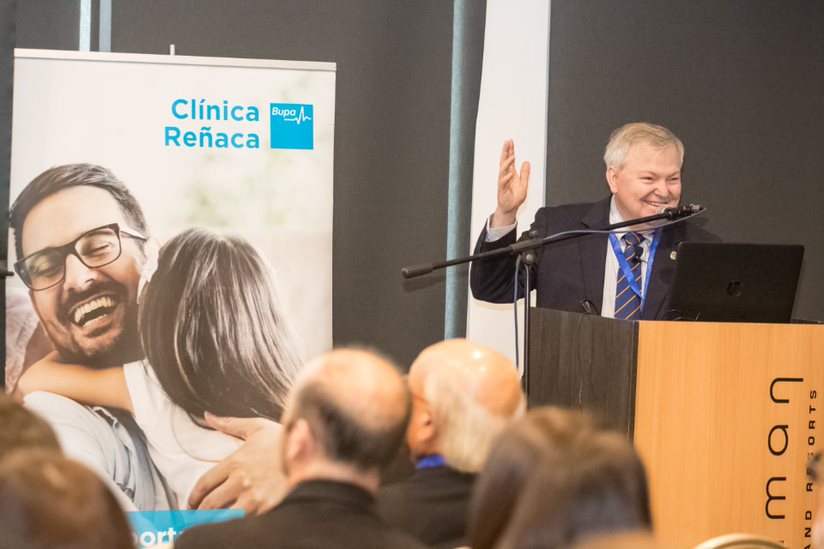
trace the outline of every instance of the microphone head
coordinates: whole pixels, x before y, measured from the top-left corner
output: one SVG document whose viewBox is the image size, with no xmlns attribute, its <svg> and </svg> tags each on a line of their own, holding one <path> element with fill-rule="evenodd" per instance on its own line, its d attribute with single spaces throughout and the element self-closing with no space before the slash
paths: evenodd
<svg viewBox="0 0 824 549">
<path fill-rule="evenodd" d="M 678 218 L 693 215 L 701 212 L 705 209 L 701 205 L 695 204 L 688 204 L 675 207 L 663 208 L 661 212 L 663 214 L 667 214 L 671 218 Z"/>
</svg>

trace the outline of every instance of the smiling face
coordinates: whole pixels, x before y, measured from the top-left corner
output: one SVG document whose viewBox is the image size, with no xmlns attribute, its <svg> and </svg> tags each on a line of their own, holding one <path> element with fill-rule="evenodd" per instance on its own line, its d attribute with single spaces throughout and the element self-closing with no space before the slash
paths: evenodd
<svg viewBox="0 0 824 549">
<path fill-rule="evenodd" d="M 678 206 L 681 194 L 681 156 L 675 146 L 658 147 L 642 141 L 631 146 L 626 155 L 623 165 L 619 167 L 609 165 L 606 175 L 610 190 L 614 196 L 618 210 L 624 220 L 639 218 L 660 213 L 663 208 Z"/>
<path fill-rule="evenodd" d="M 87 268 L 75 255 L 68 255 L 65 260 L 65 278 L 62 283 L 46 290 L 30 292 L 32 302 L 46 332 L 63 359 L 97 367 L 113 366 L 134 360 L 140 357 L 137 329 L 137 310 L 136 297 L 143 257 L 136 240 L 121 236 L 122 254 L 113 263 L 97 268 Z M 22 227 L 22 246 L 24 256 L 49 248 L 63 245 L 92 229 L 115 222 L 126 228 L 128 224 L 117 202 L 106 190 L 90 186 L 79 186 L 65 189 L 47 197 L 31 209 Z"/>
</svg>

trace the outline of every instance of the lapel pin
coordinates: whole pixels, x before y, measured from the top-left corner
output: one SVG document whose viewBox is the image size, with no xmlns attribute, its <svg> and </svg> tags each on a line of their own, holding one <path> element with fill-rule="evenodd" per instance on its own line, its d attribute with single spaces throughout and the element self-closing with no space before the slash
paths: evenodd
<svg viewBox="0 0 824 549">
<path fill-rule="evenodd" d="M 672 250 L 669 256 L 672 261 L 675 261 L 677 258 L 677 252 Z"/>
</svg>

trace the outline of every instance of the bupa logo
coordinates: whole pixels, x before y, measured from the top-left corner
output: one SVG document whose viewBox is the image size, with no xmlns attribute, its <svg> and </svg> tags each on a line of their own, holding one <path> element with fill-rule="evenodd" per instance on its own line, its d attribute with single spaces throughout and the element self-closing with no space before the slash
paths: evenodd
<svg viewBox="0 0 824 549">
<path fill-rule="evenodd" d="M 275 149 L 299 149 L 310 150 L 314 148 L 313 122 L 314 117 L 312 104 L 298 104 L 270 103 L 270 148 Z"/>
</svg>

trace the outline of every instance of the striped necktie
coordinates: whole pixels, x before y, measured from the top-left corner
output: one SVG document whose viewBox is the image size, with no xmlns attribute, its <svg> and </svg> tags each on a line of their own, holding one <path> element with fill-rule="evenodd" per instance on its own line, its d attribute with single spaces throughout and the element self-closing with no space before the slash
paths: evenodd
<svg viewBox="0 0 824 549">
<path fill-rule="evenodd" d="M 640 318 L 641 299 L 632 289 L 622 269 L 619 269 L 616 290 L 614 318 L 619 319 L 633 320 Z M 642 243 L 645 237 L 635 232 L 629 232 L 622 237 L 625 243 L 624 256 L 638 287 L 641 288 L 642 278 L 641 257 L 643 253 Z"/>
</svg>

